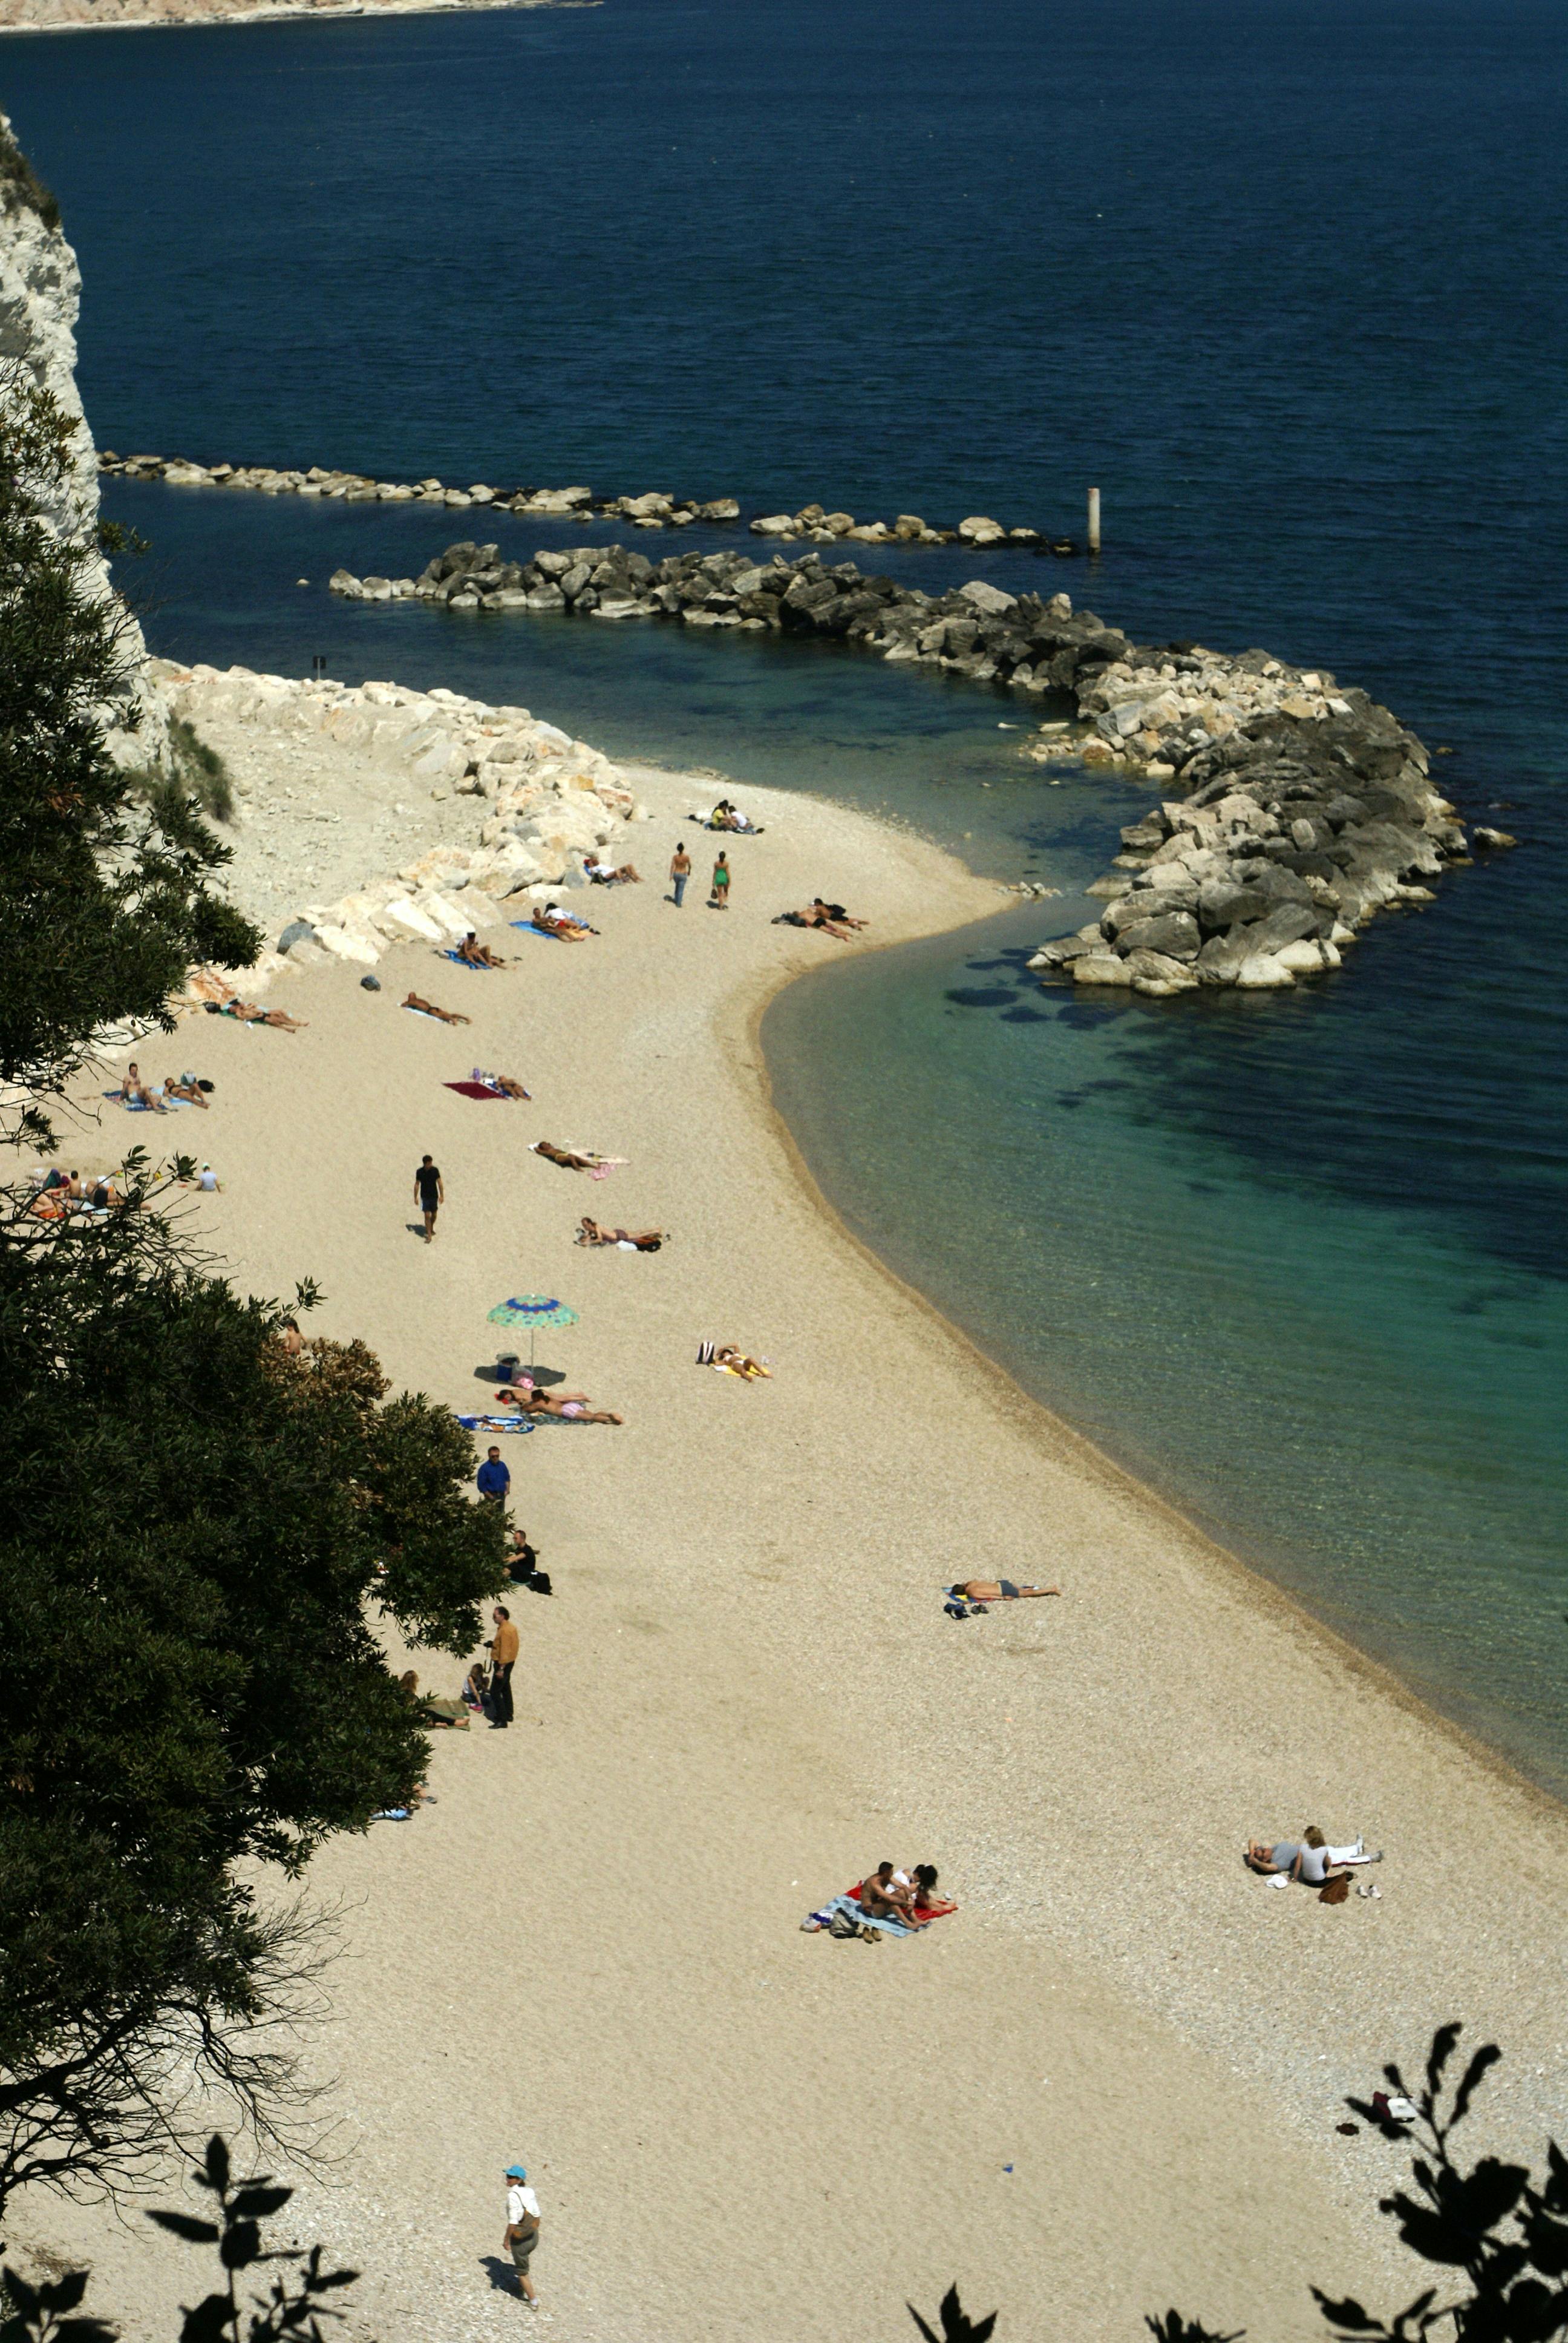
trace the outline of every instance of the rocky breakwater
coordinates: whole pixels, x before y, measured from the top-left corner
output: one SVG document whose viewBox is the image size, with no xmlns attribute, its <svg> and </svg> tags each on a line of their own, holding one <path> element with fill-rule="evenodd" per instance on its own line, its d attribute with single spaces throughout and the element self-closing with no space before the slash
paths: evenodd
<svg viewBox="0 0 1568 2343">
<path fill-rule="evenodd" d="M 1432 903 L 1432 879 L 1471 860 L 1465 830 L 1453 808 L 1430 782 L 1428 751 L 1386 709 L 1319 671 L 1293 669 L 1257 650 L 1231 661 L 1193 647 L 1164 655 L 1130 650 L 1079 691 L 1079 707 L 1097 729 L 1080 753 L 1092 760 L 1130 764 L 1176 790 L 1121 833 L 1124 850 L 1087 892 L 1106 901 L 1100 921 L 1044 947 L 1030 964 L 1086 987 L 1123 987 L 1156 998 L 1208 987 L 1282 990 L 1339 967 L 1343 949 L 1379 910 Z M 1477 832 L 1478 844 L 1513 843 L 1497 833 Z"/>
<path fill-rule="evenodd" d="M 625 519 L 643 529 L 739 522 L 742 507 L 733 496 L 700 500 L 655 491 L 597 499 L 588 487 L 498 488 L 484 482 L 452 488 L 433 476 L 416 482 L 391 481 L 351 471 L 200 463 L 186 458 L 143 454 L 125 458 L 105 449 L 98 461 L 104 472 L 128 478 L 160 478 L 175 486 L 233 488 L 348 501 L 425 502 L 460 508 L 472 507 L 575 520 Z M 1009 527 L 986 515 L 969 516 L 955 525 L 932 525 L 918 515 L 900 514 L 895 520 L 862 522 L 848 512 L 810 502 L 797 511 L 759 515 L 749 523 L 751 533 L 767 538 L 939 545 L 960 542 L 985 548 L 1012 547 L 1070 557 L 1080 550 L 1074 539 L 1025 527 Z M 493 5 L 535 5 L 535 0 L 493 0 Z M 492 0 L 463 0 L 463 5 L 492 5 Z"/>
<path fill-rule="evenodd" d="M 383 681 L 358 687 L 160 662 L 156 667 L 170 712 L 191 725 L 236 766 L 242 744 L 252 755 L 237 789 L 241 827 L 288 840 L 297 860 L 321 854 L 317 835 L 287 826 L 327 821 L 348 827 L 347 860 L 372 872 L 402 799 L 421 791 L 438 802 L 474 800 L 469 836 L 448 838 L 388 874 L 363 876 L 331 901 L 293 900 L 294 912 L 278 918 L 277 959 L 266 969 L 337 960 L 373 966 L 393 944 L 417 940 L 438 945 L 514 915 L 506 899 L 585 886 L 584 859 L 612 846 L 628 820 L 645 818 L 619 769 L 602 754 L 521 708 L 489 705 L 439 688 L 426 693 Z M 269 785 L 294 774 L 310 785 L 305 806 L 269 800 Z"/>
</svg>

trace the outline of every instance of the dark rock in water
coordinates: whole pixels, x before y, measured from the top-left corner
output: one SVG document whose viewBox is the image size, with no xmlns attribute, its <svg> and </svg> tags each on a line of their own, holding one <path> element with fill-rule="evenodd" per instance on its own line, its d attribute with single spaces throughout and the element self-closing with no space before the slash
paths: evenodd
<svg viewBox="0 0 1568 2343">
<path fill-rule="evenodd" d="M 1197 921 L 1189 912 L 1178 911 L 1135 921 L 1121 930 L 1117 940 L 1120 946 L 1130 951 L 1153 951 L 1179 960 L 1197 958 L 1201 940 Z"/>
</svg>

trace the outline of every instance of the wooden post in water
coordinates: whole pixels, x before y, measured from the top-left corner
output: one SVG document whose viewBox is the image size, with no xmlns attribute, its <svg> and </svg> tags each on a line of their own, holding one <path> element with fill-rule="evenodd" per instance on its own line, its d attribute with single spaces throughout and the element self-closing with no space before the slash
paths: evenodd
<svg viewBox="0 0 1568 2343">
<path fill-rule="evenodd" d="M 1091 487 L 1088 492 L 1087 541 L 1089 553 L 1098 555 L 1101 546 L 1101 489 L 1097 487 Z"/>
</svg>

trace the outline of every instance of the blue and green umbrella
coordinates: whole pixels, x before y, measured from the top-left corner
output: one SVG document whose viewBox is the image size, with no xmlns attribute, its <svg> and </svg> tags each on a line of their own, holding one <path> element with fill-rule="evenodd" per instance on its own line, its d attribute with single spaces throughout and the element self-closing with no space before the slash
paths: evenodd
<svg viewBox="0 0 1568 2343">
<path fill-rule="evenodd" d="M 488 1322 L 510 1329 L 528 1328 L 530 1339 L 529 1362 L 531 1371 L 534 1363 L 537 1332 L 541 1326 L 562 1327 L 578 1322 L 578 1313 L 558 1299 L 537 1294 L 527 1294 L 508 1299 L 488 1312 Z"/>
</svg>

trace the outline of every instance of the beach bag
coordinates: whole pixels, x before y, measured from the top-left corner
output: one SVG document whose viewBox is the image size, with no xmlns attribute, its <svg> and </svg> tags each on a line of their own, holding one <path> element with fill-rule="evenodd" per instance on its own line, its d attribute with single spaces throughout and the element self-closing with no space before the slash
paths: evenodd
<svg viewBox="0 0 1568 2343">
<path fill-rule="evenodd" d="M 550 1575 L 547 1571 L 536 1570 L 528 1577 L 527 1584 L 531 1591 L 548 1596 L 554 1594 Z"/>
<path fill-rule="evenodd" d="M 856 1938 L 863 1933 L 860 1926 L 847 1914 L 840 1911 L 836 1913 L 829 1925 L 827 1933 L 839 1940 L 849 1940 Z"/>
<path fill-rule="evenodd" d="M 1328 1881 L 1320 1891 L 1319 1899 L 1322 1903 L 1332 1905 L 1341 1904 L 1347 1900 L 1351 1885 L 1348 1876 L 1342 1875 Z"/>
</svg>

